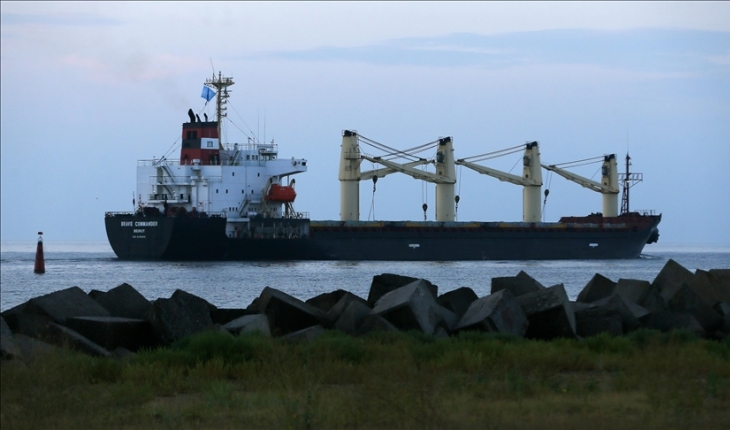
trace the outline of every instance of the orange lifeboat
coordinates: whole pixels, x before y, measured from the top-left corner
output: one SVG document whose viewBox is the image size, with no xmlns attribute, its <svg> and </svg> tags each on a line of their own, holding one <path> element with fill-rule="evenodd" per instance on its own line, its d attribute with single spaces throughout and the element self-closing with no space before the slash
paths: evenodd
<svg viewBox="0 0 730 430">
<path fill-rule="evenodd" d="M 282 186 L 277 184 L 273 184 L 270 188 L 268 193 L 265 197 L 266 201 L 286 203 L 293 203 L 296 197 L 296 193 L 293 186 Z"/>
</svg>

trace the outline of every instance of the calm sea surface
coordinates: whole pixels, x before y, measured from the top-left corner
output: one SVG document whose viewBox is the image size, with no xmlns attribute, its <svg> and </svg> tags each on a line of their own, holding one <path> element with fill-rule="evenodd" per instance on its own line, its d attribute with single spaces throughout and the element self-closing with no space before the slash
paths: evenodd
<svg viewBox="0 0 730 430">
<path fill-rule="evenodd" d="M 366 299 L 373 275 L 391 273 L 424 278 L 438 285 L 440 294 L 464 286 L 471 287 L 480 297 L 489 294 L 491 277 L 514 276 L 522 269 L 546 286 L 563 283 L 572 300 L 596 272 L 616 281 L 621 277 L 652 281 L 670 257 L 689 269 L 730 268 L 730 246 L 647 246 L 641 258 L 630 260 L 507 261 L 447 262 L 150 262 L 127 262 L 118 260 L 107 243 L 53 243 L 46 241 L 44 245 L 46 273 L 40 276 L 33 273 L 35 250 L 35 242 L 3 242 L 0 254 L 0 310 L 6 310 L 31 298 L 76 285 L 87 292 L 93 289 L 106 291 L 126 281 L 150 300 L 169 296 L 178 288 L 204 298 L 218 307 L 246 307 L 267 286 L 279 289 L 303 300 L 341 287 Z"/>
</svg>

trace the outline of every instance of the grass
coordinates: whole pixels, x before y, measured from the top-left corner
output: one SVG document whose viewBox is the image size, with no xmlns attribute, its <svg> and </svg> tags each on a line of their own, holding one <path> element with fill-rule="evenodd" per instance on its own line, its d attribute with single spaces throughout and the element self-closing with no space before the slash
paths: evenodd
<svg viewBox="0 0 730 430">
<path fill-rule="evenodd" d="M 580 342 L 569 340 L 543 342 L 471 332 L 451 339 L 435 339 L 417 334 L 380 333 L 357 339 L 333 331 L 309 343 L 293 343 L 256 335 L 232 337 L 224 333 L 205 333 L 164 348 L 142 352 L 129 361 L 93 358 L 69 351 L 42 356 L 28 367 L 5 361 L 0 368 L 0 425 L 3 429 L 30 428 L 301 428 L 696 428 L 730 428 L 730 342 L 701 340 L 686 332 L 666 334 L 643 330 L 619 339 L 601 335 Z"/>
</svg>

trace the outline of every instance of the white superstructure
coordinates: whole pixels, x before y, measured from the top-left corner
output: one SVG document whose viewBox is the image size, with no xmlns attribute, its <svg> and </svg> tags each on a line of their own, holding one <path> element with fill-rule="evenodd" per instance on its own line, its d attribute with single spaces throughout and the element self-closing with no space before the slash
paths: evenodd
<svg viewBox="0 0 730 430">
<path fill-rule="evenodd" d="M 227 235 L 249 230 L 247 223 L 253 218 L 305 218 L 306 214 L 294 212 L 292 204 L 295 198 L 294 181 L 290 176 L 307 171 L 307 161 L 303 159 L 279 159 L 278 146 L 273 142 L 263 143 L 251 138 L 245 143 L 222 144 L 219 140 L 221 117 L 225 117 L 223 104 L 227 103 L 229 86 L 233 85 L 233 80 L 220 74 L 206 81 L 206 86 L 219 90 L 216 96 L 218 121 L 203 121 L 189 109 L 189 122 L 183 123 L 180 157 L 177 161 L 164 158 L 138 161 L 136 199 L 138 212 L 149 214 L 163 213 L 169 216 L 218 216 L 227 218 Z"/>
</svg>

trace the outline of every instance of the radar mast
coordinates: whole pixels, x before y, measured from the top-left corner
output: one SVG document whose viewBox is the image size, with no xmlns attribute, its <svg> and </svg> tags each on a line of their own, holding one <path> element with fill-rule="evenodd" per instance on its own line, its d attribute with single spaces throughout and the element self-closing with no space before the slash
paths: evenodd
<svg viewBox="0 0 730 430">
<path fill-rule="evenodd" d="M 214 73 L 212 78 L 206 80 L 204 85 L 212 89 L 216 89 L 216 106 L 217 124 L 220 149 L 223 149 L 221 127 L 222 119 L 227 116 L 225 104 L 227 103 L 230 96 L 228 87 L 234 85 L 233 79 L 230 77 L 223 77 L 220 71 L 217 78 Z"/>
<path fill-rule="evenodd" d="M 621 214 L 626 214 L 630 212 L 629 201 L 629 189 L 635 184 L 643 181 L 643 173 L 634 173 L 630 172 L 630 157 L 628 153 L 626 155 L 626 162 L 625 173 L 619 175 L 619 181 L 621 182 L 623 189 L 622 197 Z"/>
</svg>

